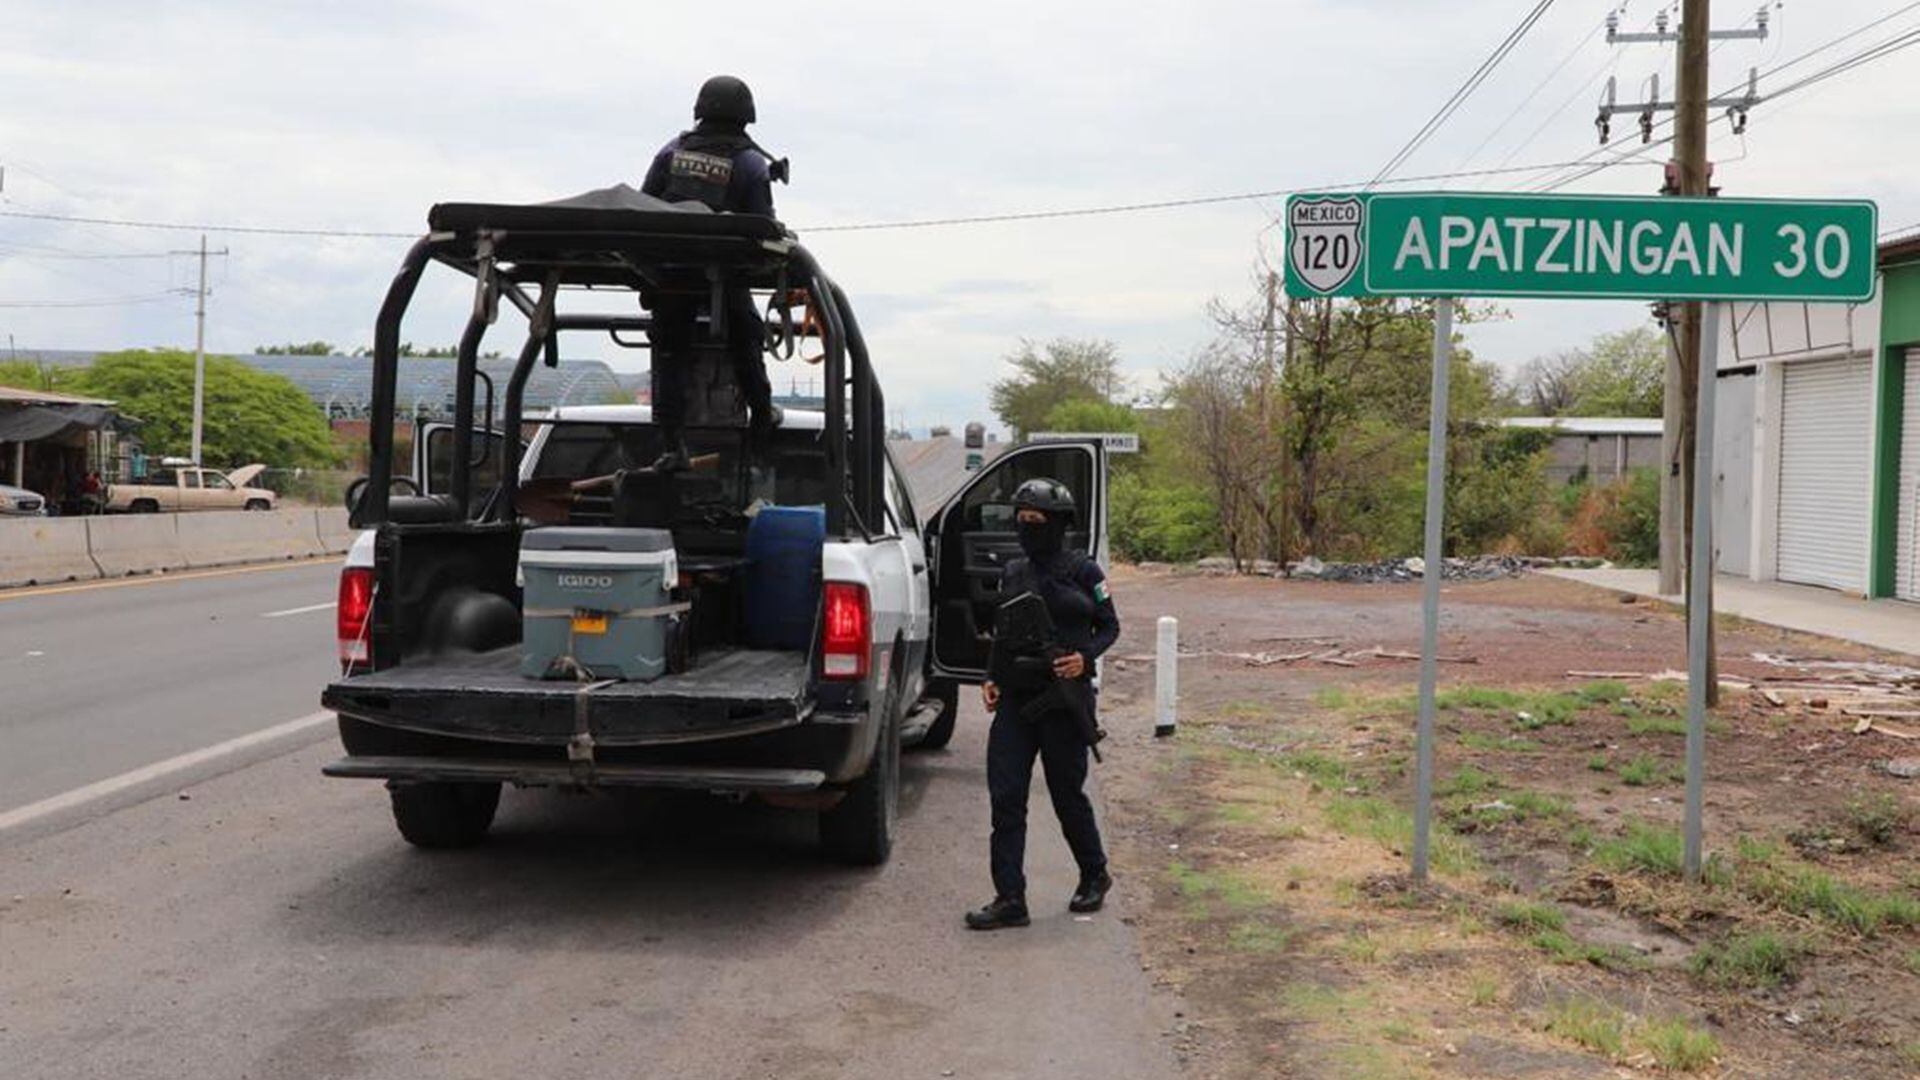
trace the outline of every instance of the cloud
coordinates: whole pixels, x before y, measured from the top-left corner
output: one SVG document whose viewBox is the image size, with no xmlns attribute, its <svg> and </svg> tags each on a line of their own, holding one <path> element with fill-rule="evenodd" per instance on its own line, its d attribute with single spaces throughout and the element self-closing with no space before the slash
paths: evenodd
<svg viewBox="0 0 1920 1080">
<path fill-rule="evenodd" d="M 440 199 L 541 200 L 636 177 L 657 145 L 685 125 L 698 82 L 721 70 L 747 76 L 760 103 L 759 140 L 794 159 L 794 186 L 776 192 L 784 216 L 855 298 L 887 385 L 889 405 L 923 423 L 985 417 L 985 390 L 1021 338 L 1109 337 L 1144 381 L 1208 340 L 1207 300 L 1245 298 L 1276 202 L 1252 202 L 1114 216 L 885 232 L 818 232 L 819 226 L 1113 204 L 1369 178 L 1515 20 L 1512 3 L 1365 0 L 1044 5 L 986 0 L 965 5 L 737 3 L 726 8 L 569 3 L 221 1 L 188 6 L 102 1 L 19 6 L 0 49 L 0 95 L 33 106 L 0 113 L 6 208 L 147 219 L 411 230 Z M 1732 193 L 1878 197 L 1887 227 L 1920 221 L 1920 153 L 1896 136 L 1912 128 L 1911 61 L 1902 56 L 1757 110 L 1744 145 L 1716 125 L 1719 181 Z M 1614 69 L 1625 86 L 1672 64 L 1668 49 L 1609 49 L 1594 33 L 1602 11 L 1561 4 L 1403 173 L 1570 159 L 1592 148 L 1590 77 Z M 213 236 L 233 254 L 216 262 L 208 340 L 221 351 L 315 337 L 360 346 L 406 242 Z M 0 300 L 52 300 L 154 293 L 190 283 L 192 260 L 83 261 L 48 252 L 155 252 L 192 246 L 194 235 L 0 221 Z M 0 310 L 21 348 L 192 344 L 191 300 L 176 298 L 127 308 Z M 1645 319 L 1642 305 L 1511 303 L 1514 319 L 1465 330 L 1479 354 L 1509 365 Z M 1725 85 L 1748 64 L 1772 64 L 1883 13 L 1869 0 L 1836 0 L 1776 11 L 1774 42 L 1728 44 L 1713 57 Z M 458 280 L 429 282 L 405 330 L 418 343 L 452 342 L 468 300 Z M 1581 190 L 1651 191 L 1658 169 L 1618 169 L 1584 180 Z M 631 369 L 644 357 L 586 338 L 568 348 Z"/>
</svg>

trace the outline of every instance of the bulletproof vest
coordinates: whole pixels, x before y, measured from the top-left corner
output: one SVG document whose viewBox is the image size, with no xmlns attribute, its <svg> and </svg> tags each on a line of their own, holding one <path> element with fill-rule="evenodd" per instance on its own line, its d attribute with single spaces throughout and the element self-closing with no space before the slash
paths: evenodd
<svg viewBox="0 0 1920 1080">
<path fill-rule="evenodd" d="M 663 197 L 669 201 L 699 201 L 716 211 L 738 210 L 729 204 L 729 194 L 738 156 L 754 145 L 745 135 L 701 131 L 684 132 L 677 140 L 669 158 L 668 178 Z"/>
<path fill-rule="evenodd" d="M 1025 591 L 1035 592 L 1043 600 L 1052 619 L 1057 644 L 1069 649 L 1084 650 L 1092 640 L 1092 624 L 1097 604 L 1089 590 L 1080 584 L 1077 576 L 1089 556 L 1076 550 L 1066 549 L 1048 558 L 1043 565 L 1031 559 L 1024 559 L 1012 565 L 1003 589 L 1004 594 L 1011 597 Z"/>
</svg>

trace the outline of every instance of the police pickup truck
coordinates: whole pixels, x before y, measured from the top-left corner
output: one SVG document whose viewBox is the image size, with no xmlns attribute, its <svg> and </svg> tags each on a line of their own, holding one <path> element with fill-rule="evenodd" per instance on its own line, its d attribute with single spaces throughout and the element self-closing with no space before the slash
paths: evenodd
<svg viewBox="0 0 1920 1080">
<path fill-rule="evenodd" d="M 616 188 L 547 206 L 440 205 L 401 268 L 376 324 L 371 476 L 395 476 L 389 484 L 356 483 L 347 500 L 360 534 L 341 574 L 337 614 L 341 677 L 324 690 L 348 755 L 324 769 L 329 776 L 386 779 L 398 831 L 420 847 L 472 845 L 490 829 L 503 785 L 587 789 L 632 785 L 748 796 L 816 815 L 828 854 L 857 865 L 884 862 L 893 843 L 902 746 L 942 747 L 953 734 L 959 685 L 982 680 L 1001 564 L 1017 550 L 1011 494 L 1028 477 L 1060 478 L 1088 511 L 1073 543 L 1104 554 L 1104 450 L 1095 442 L 1037 444 L 1005 453 L 924 516 L 884 439 L 884 400 L 850 304 L 802 246 L 769 218 L 695 213 Z M 525 417 L 525 387 L 536 363 L 557 361 L 562 335 L 594 334 L 631 346 L 648 327 L 644 314 L 606 314 L 605 293 L 674 290 L 709 296 L 742 284 L 769 298 L 768 352 L 777 356 L 810 331 L 818 338 L 826 393 L 819 409 L 788 408 L 770 435 L 749 440 L 725 358 L 724 329 L 705 325 L 693 354 L 695 394 L 714 409 L 690 408 L 688 469 L 655 472 L 663 442 L 646 406 L 581 406 Z M 399 323 L 429 263 L 469 275 L 475 297 L 456 359 L 453 419 L 415 432 L 412 476 L 393 459 Z M 524 324 L 524 341 L 500 402 L 475 358 L 504 301 Z"/>
</svg>

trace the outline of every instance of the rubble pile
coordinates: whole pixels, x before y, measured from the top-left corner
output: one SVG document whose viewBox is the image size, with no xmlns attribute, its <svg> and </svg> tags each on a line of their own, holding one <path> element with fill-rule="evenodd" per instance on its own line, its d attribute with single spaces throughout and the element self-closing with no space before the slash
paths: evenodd
<svg viewBox="0 0 1920 1080">
<path fill-rule="evenodd" d="M 1287 565 L 1287 576 L 1295 579 L 1363 583 L 1410 582 L 1420 580 L 1426 572 L 1426 562 L 1418 557 L 1397 558 L 1363 563 L 1326 563 L 1310 557 Z M 1505 556 L 1476 556 L 1444 559 L 1441 576 L 1446 580 L 1488 580 L 1516 576 L 1543 565 L 1555 565 L 1555 560 Z"/>
</svg>

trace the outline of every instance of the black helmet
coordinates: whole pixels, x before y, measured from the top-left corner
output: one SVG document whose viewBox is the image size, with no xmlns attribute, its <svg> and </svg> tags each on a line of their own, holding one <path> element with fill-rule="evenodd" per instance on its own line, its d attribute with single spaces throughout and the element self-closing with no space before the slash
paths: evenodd
<svg viewBox="0 0 1920 1080">
<path fill-rule="evenodd" d="M 708 79 L 700 89 L 694 109 L 694 119 L 729 121 L 744 125 L 754 123 L 757 118 L 751 90 L 745 82 L 735 76 L 719 75 Z"/>
<path fill-rule="evenodd" d="M 1016 509 L 1033 509 L 1052 516 L 1057 515 L 1069 519 L 1074 515 L 1076 508 L 1072 493 L 1065 485 L 1054 479 L 1042 477 L 1028 480 L 1022 483 L 1014 494 L 1013 504 Z"/>
</svg>

